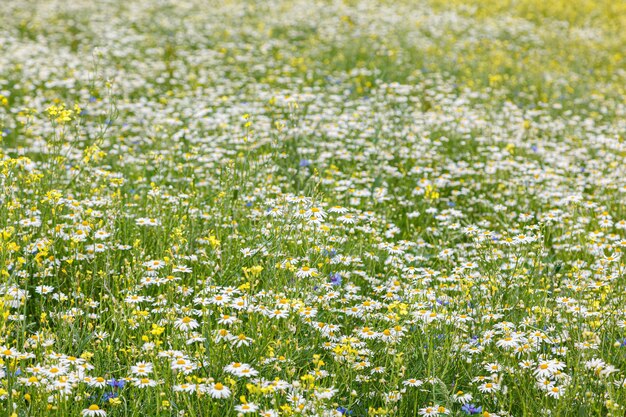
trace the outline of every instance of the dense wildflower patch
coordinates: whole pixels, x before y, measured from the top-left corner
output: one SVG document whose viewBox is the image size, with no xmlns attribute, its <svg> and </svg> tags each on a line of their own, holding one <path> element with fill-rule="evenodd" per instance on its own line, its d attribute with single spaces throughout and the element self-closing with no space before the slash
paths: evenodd
<svg viewBox="0 0 626 417">
<path fill-rule="evenodd" d="M 12 416 L 402 416 L 623 416 L 626 411 L 626 327 L 624 253 L 626 246 L 626 36 L 626 6 L 611 1 L 327 1 L 207 2 L 198 0 L 76 1 L 3 1 L 0 18 L 0 415 Z"/>
</svg>

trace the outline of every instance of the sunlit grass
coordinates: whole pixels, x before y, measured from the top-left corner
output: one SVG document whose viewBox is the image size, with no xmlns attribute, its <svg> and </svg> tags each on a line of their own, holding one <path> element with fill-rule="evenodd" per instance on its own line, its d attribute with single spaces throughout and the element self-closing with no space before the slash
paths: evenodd
<svg viewBox="0 0 626 417">
<path fill-rule="evenodd" d="M 241 1 L 32 1 L 3 2 L 0 11 L 0 291 L 0 416 L 211 416 L 215 415 L 350 416 L 623 416 L 626 404 L 626 320 L 623 251 L 626 246 L 625 43 L 626 7 L 619 2 L 585 0 L 545 2 L 531 0 L 255 2 Z"/>
</svg>

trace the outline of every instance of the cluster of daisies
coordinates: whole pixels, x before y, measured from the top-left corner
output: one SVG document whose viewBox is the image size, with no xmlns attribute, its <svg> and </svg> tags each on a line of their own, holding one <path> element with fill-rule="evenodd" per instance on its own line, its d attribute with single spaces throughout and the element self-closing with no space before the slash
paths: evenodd
<svg viewBox="0 0 626 417">
<path fill-rule="evenodd" d="M 574 5 L 556 0 L 535 13 L 521 0 L 508 8 L 485 8 L 482 1 L 330 1 L 206 2 L 198 0 L 77 1 L 30 0 L 2 5 L 0 41 L 0 373 L 0 414 L 8 416 L 326 416 L 623 416 L 626 411 L 626 267 L 626 124 L 624 34 L 626 10 L 615 7 L 577 14 Z"/>
</svg>

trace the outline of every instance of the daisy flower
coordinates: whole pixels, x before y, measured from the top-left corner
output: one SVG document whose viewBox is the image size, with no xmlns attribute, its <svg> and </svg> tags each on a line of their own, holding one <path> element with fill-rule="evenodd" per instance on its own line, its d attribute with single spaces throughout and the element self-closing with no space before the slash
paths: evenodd
<svg viewBox="0 0 626 417">
<path fill-rule="evenodd" d="M 231 390 L 226 386 L 219 382 L 208 385 L 207 391 L 210 396 L 215 399 L 220 399 L 229 398 L 231 394 Z"/>
<path fill-rule="evenodd" d="M 138 388 L 154 387 L 157 385 L 157 381 L 147 378 L 143 378 L 139 379 L 136 379 L 133 381 L 135 386 L 140 387 Z"/>
<path fill-rule="evenodd" d="M 181 330 L 185 331 L 192 330 L 198 327 L 199 327 L 199 323 L 194 319 L 190 317 L 184 317 L 177 319 L 174 323 L 174 327 Z"/>
<path fill-rule="evenodd" d="M 307 266 L 303 266 L 296 272 L 296 276 L 299 278 L 306 278 L 315 276 L 319 273 L 318 272 L 316 268 L 311 268 Z"/>
<path fill-rule="evenodd" d="M 247 403 L 236 406 L 235 405 L 235 410 L 243 414 L 251 413 L 255 413 L 258 409 L 259 408 L 256 404 L 252 403 Z"/>
<path fill-rule="evenodd" d="M 98 405 L 94 404 L 92 404 L 87 408 L 82 410 L 81 415 L 84 417 L 104 417 L 107 415 L 105 411 L 101 409 Z"/>
<path fill-rule="evenodd" d="M 413 387 L 418 387 L 422 385 L 423 385 L 423 381 L 417 379 L 411 378 L 413 379 L 410 379 L 403 381 L 403 385 Z"/>
</svg>

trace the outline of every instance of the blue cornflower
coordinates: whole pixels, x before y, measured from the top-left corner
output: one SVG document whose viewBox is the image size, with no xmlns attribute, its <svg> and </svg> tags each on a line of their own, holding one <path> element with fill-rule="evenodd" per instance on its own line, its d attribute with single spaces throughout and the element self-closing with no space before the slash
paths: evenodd
<svg viewBox="0 0 626 417">
<path fill-rule="evenodd" d="M 119 394 L 114 392 L 111 392 L 103 394 L 102 399 L 103 402 L 107 402 L 112 398 L 116 398 L 120 395 Z"/>
<path fill-rule="evenodd" d="M 330 275 L 330 283 L 334 286 L 338 286 L 342 284 L 342 278 L 340 274 L 339 273 L 335 273 Z"/>
<path fill-rule="evenodd" d="M 117 379 L 113 378 L 108 381 L 107 380 L 107 385 L 108 385 L 114 388 L 114 389 L 118 388 L 122 389 L 125 385 L 126 381 L 121 379 L 119 380 L 115 380 Z"/>
<path fill-rule="evenodd" d="M 478 414 L 482 412 L 482 406 L 477 406 L 473 404 L 466 404 L 462 406 L 461 410 L 465 412 L 465 413 L 469 415 L 473 415 Z"/>
</svg>

